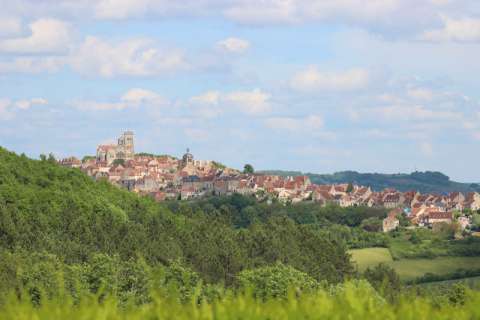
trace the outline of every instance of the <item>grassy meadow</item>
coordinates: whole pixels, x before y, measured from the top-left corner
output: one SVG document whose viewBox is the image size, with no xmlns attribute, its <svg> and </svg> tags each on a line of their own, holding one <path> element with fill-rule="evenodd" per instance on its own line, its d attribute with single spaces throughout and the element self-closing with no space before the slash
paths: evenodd
<svg viewBox="0 0 480 320">
<path fill-rule="evenodd" d="M 352 255 L 352 260 L 356 264 L 358 268 L 361 272 L 365 271 L 368 267 L 373 267 L 381 263 L 391 264 L 393 260 L 389 250 L 386 248 L 365 248 L 363 249 L 353 249 L 348 252 Z"/>
<path fill-rule="evenodd" d="M 433 289 L 444 286 L 451 286 L 457 284 L 461 284 L 465 285 L 470 288 L 476 290 L 480 290 L 480 276 L 475 277 L 467 278 L 451 280 L 438 281 L 420 284 L 420 286 L 427 288 L 433 288 Z"/>
<path fill-rule="evenodd" d="M 352 255 L 352 259 L 358 267 L 359 271 L 364 271 L 367 267 L 372 267 L 380 263 L 384 263 L 394 268 L 402 280 L 406 281 L 415 279 L 429 273 L 441 275 L 451 273 L 459 269 L 473 270 L 480 268 L 480 257 L 440 257 L 432 259 L 407 259 L 393 260 L 389 250 L 385 248 L 367 248 L 350 250 Z"/>
</svg>

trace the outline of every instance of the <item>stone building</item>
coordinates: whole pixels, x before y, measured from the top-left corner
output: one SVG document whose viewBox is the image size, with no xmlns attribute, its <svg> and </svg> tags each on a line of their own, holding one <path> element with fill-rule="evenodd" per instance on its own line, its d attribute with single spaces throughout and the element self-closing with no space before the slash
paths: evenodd
<svg viewBox="0 0 480 320">
<path fill-rule="evenodd" d="M 109 166 L 114 161 L 118 159 L 126 160 L 130 160 L 134 159 L 134 133 L 130 131 L 126 131 L 118 138 L 117 145 L 112 144 L 108 145 L 98 145 L 97 150 L 96 158 L 97 162 L 101 162 L 105 163 Z"/>
<path fill-rule="evenodd" d="M 187 147 L 187 152 L 183 155 L 182 162 L 182 166 L 183 168 L 188 166 L 189 165 L 193 165 L 195 164 L 193 154 L 190 153 L 190 149 L 188 148 Z"/>
</svg>

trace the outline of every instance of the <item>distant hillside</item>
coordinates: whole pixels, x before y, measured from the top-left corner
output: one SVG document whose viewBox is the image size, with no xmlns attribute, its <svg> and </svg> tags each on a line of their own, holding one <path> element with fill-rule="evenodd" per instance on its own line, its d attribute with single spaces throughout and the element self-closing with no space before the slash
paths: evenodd
<svg viewBox="0 0 480 320">
<path fill-rule="evenodd" d="M 446 193 L 454 191 L 467 192 L 480 191 L 480 185 L 475 183 L 462 183 L 451 181 L 449 177 L 439 172 L 414 172 L 410 174 L 389 174 L 367 173 L 360 173 L 353 171 L 345 171 L 332 174 L 322 174 L 304 173 L 297 171 L 287 171 L 270 170 L 260 172 L 284 176 L 300 175 L 305 174 L 310 177 L 312 183 L 319 184 L 355 183 L 361 185 L 369 186 L 373 189 L 377 191 L 387 188 L 394 188 L 401 191 L 417 190 L 423 193 Z"/>
</svg>

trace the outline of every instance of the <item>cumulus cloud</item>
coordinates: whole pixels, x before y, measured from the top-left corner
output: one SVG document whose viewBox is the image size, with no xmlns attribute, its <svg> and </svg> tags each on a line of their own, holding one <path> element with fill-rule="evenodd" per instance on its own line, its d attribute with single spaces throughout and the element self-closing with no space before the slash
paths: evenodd
<svg viewBox="0 0 480 320">
<path fill-rule="evenodd" d="M 251 91 L 237 91 L 226 94 L 224 98 L 225 103 L 230 104 L 245 113 L 253 115 L 265 113 L 271 111 L 271 106 L 270 101 L 271 95 L 259 89 L 255 89 Z"/>
<path fill-rule="evenodd" d="M 443 19 L 443 24 L 444 24 L 442 28 L 428 31 L 426 31 L 419 37 L 423 40 L 435 42 L 445 42 L 449 41 L 464 42 L 476 42 L 480 41 L 480 19 L 470 18 L 454 19 L 444 16 Z"/>
<path fill-rule="evenodd" d="M 168 100 L 164 98 L 160 95 L 152 91 L 138 88 L 134 88 L 123 94 L 118 101 L 101 102 L 97 101 L 77 101 L 73 102 L 73 106 L 80 110 L 89 111 L 119 111 L 134 108 L 138 108 L 142 106 L 155 107 L 161 107 L 168 106 L 169 104 Z"/>
<path fill-rule="evenodd" d="M 226 52 L 240 54 L 238 53 L 243 53 L 249 49 L 250 47 L 250 43 L 246 40 L 241 39 L 233 37 L 229 37 L 231 38 L 228 38 L 218 42 L 216 46 L 219 50 Z"/>
<path fill-rule="evenodd" d="M 133 16 L 136 16 L 147 13 L 148 6 L 151 1 L 147 0 L 100 0 L 95 7 L 95 15 L 97 18 L 114 19 L 122 19 Z"/>
<path fill-rule="evenodd" d="M 0 120 L 9 120 L 15 117 L 17 111 L 23 110 L 24 111 L 29 109 L 34 106 L 47 105 L 48 101 L 43 98 L 36 98 L 28 99 L 13 101 L 9 99 L 0 99 Z"/>
<path fill-rule="evenodd" d="M 345 91 L 361 89 L 366 87 L 369 83 L 369 74 L 367 70 L 363 69 L 353 69 L 341 72 L 320 72 L 316 66 L 310 66 L 294 75 L 290 82 L 293 89 L 300 91 L 310 92 L 325 91 Z"/>
<path fill-rule="evenodd" d="M 67 23 L 60 20 L 46 18 L 48 19 L 40 19 L 35 21 L 29 25 L 31 32 L 31 34 L 25 37 L 11 38 L 5 39 L 0 41 L 0 52 L 31 54 L 44 53 L 66 52 L 70 44 L 70 28 Z"/>
<path fill-rule="evenodd" d="M 65 65 L 66 61 L 65 57 L 48 57 L 19 57 L 7 60 L 1 61 L 0 59 L 0 74 L 5 73 L 30 73 L 34 74 L 46 72 L 53 73 L 51 72 L 56 72 Z"/>
<path fill-rule="evenodd" d="M 301 117 L 281 116 L 283 117 L 271 117 L 264 120 L 264 125 L 268 128 L 276 131 L 280 134 L 287 135 L 291 138 L 292 134 L 303 137 L 302 142 L 304 142 L 313 138 L 332 141 L 337 139 L 337 134 L 325 128 L 323 116 L 316 114 L 312 114 L 307 116 Z"/>
<path fill-rule="evenodd" d="M 153 41 L 149 39 L 133 39 L 117 43 L 111 43 L 96 37 L 88 36 L 78 50 L 74 52 L 70 60 L 71 65 L 75 71 L 87 75 L 97 75 L 108 78 L 121 75 L 132 76 L 149 76 L 163 74 L 186 68 L 187 64 L 182 52 L 176 49 L 163 49 L 155 45 Z"/>
<path fill-rule="evenodd" d="M 48 101 L 46 99 L 42 98 L 32 98 L 34 99 L 26 100 L 20 100 L 15 103 L 15 106 L 20 109 L 25 110 L 29 109 L 34 105 L 47 105 L 48 103 Z"/>
<path fill-rule="evenodd" d="M 219 91 L 209 91 L 205 93 L 198 96 L 195 96 L 190 99 L 190 102 L 194 104 L 207 105 L 218 105 L 220 98 L 221 95 Z"/>
<path fill-rule="evenodd" d="M 13 17 L 0 17 L 0 37 L 15 35 L 21 32 L 22 27 L 21 26 L 21 20 Z"/>
<path fill-rule="evenodd" d="M 397 0 L 386 0 L 382 1 L 370 0 L 343 0 L 329 1 L 295 0 L 270 0 L 262 1 L 246 0 L 233 2 L 232 6 L 225 11 L 226 16 L 231 19 L 246 24 L 287 23 L 299 23 L 313 21 L 337 20 L 349 22 L 378 21 L 383 17 L 393 13 L 401 8 L 401 2 Z"/>
<path fill-rule="evenodd" d="M 455 16 L 467 16 L 473 12 L 478 12 L 479 7 L 476 0 L 451 1 L 443 0 L 287 0 L 199 0 L 170 1 L 166 0 L 84 0 L 80 1 L 64 0 L 17 0 L 4 3 L 2 8 L 7 14 L 31 17 L 56 16 L 80 19 L 123 19 L 164 18 L 221 17 L 241 24 L 262 26 L 276 24 L 329 23 L 364 29 L 374 33 L 385 35 L 394 35 L 403 34 L 416 35 L 433 26 L 438 25 L 439 15 L 446 12 Z"/>
<path fill-rule="evenodd" d="M 193 107 L 193 113 L 198 116 L 204 118 L 214 118 L 218 116 L 224 112 L 220 105 L 220 102 L 222 98 L 222 94 L 218 91 L 209 91 L 205 93 L 194 97 L 189 99 L 189 105 Z"/>
<path fill-rule="evenodd" d="M 461 114 L 453 111 L 443 110 L 433 110 L 422 105 L 393 105 L 389 106 L 375 108 L 374 110 L 377 114 L 388 120 L 392 120 L 396 121 L 401 120 L 407 121 L 424 120 L 460 120 Z"/>
<path fill-rule="evenodd" d="M 261 115 L 270 112 L 272 108 L 270 100 L 271 100 L 271 95 L 259 89 L 254 89 L 250 91 L 234 91 L 230 92 L 210 91 L 207 92 L 189 99 L 189 104 L 195 108 L 199 108 L 197 114 L 208 118 L 216 117 L 226 111 L 237 111 L 249 115 Z"/>
</svg>

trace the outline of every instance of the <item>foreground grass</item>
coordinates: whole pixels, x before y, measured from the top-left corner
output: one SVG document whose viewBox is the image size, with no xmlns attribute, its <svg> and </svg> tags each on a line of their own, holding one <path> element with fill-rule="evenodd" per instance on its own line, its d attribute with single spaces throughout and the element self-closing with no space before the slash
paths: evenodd
<svg viewBox="0 0 480 320">
<path fill-rule="evenodd" d="M 39 306 L 35 306 L 28 300 L 21 300 L 12 296 L 0 305 L 0 319 L 13 319 L 22 320 L 33 319 L 64 320 L 97 319 L 101 320 L 130 319 L 128 320 L 145 319 L 255 319 L 366 319 L 372 320 L 379 319 L 400 319 L 404 320 L 415 319 L 480 319 L 480 293 L 468 291 L 461 304 L 445 303 L 436 304 L 426 298 L 421 298 L 405 295 L 397 304 L 390 304 L 383 299 L 365 281 L 356 283 L 348 283 L 334 291 L 319 291 L 312 294 L 305 294 L 297 297 L 293 291 L 286 299 L 279 298 L 260 301 L 247 294 L 236 295 L 232 293 L 226 294 L 221 298 L 213 302 L 199 302 L 194 299 L 190 302 L 181 304 L 175 297 L 153 297 L 152 302 L 142 305 L 120 306 L 118 301 L 110 297 L 99 302 L 98 296 L 89 296 L 81 298 L 79 302 L 75 303 L 69 298 L 60 298 L 44 301 Z"/>
<path fill-rule="evenodd" d="M 394 261 L 388 249 L 384 248 L 367 248 L 365 249 L 359 249 L 351 250 L 352 259 L 356 264 L 361 272 L 380 263 L 384 263 L 394 268 L 402 280 L 406 281 L 415 279 L 429 273 L 440 275 L 448 274 L 459 269 L 472 270 L 480 269 L 480 257 L 458 257 L 454 256 L 448 257 L 441 257 L 430 259 L 403 259 Z"/>
</svg>

